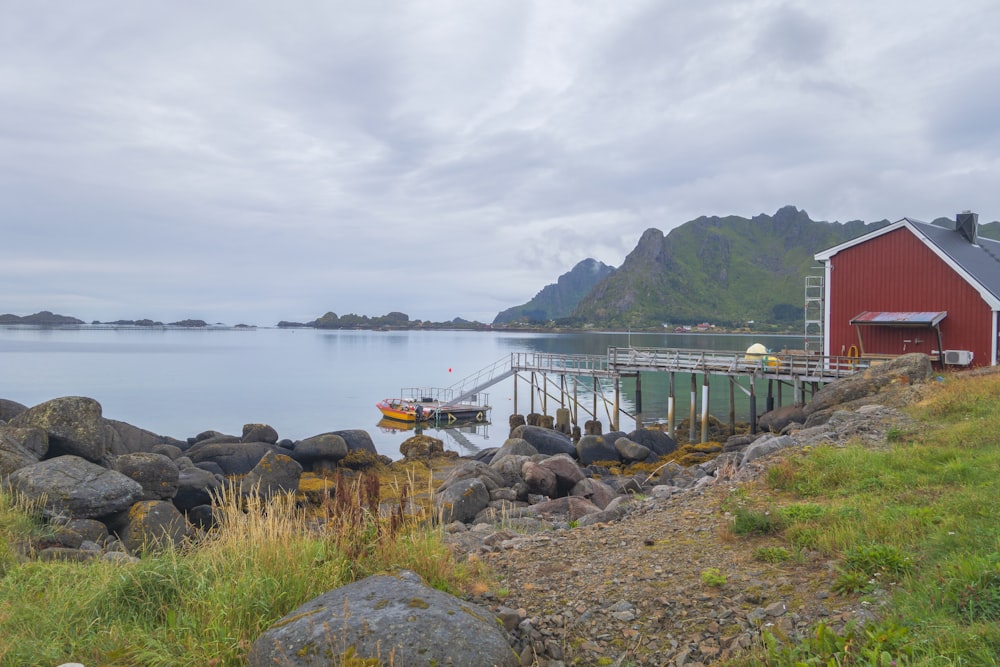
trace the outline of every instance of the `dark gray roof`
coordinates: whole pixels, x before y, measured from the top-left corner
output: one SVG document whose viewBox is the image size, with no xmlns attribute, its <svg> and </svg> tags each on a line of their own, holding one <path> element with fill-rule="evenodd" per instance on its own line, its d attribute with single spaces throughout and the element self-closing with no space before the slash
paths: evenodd
<svg viewBox="0 0 1000 667">
<path fill-rule="evenodd" d="M 909 218 L 905 219 L 943 254 L 992 294 L 996 299 L 1000 301 L 1000 242 L 978 236 L 976 244 L 970 243 L 959 231 Z"/>
</svg>

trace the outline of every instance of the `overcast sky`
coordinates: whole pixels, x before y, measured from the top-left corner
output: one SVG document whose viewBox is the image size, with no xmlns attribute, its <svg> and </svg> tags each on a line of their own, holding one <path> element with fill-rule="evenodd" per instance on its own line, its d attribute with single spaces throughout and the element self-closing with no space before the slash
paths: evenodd
<svg viewBox="0 0 1000 667">
<path fill-rule="evenodd" d="M 618 267 L 648 227 L 668 230 L 700 215 L 756 215 L 794 204 L 820 221 L 931 219 L 971 208 L 985 221 L 1000 219 L 1000 5 L 996 0 L 844 0 L 837 2 L 618 0 L 597 1 L 438 0 L 138 2 L 0 1 L 0 313 L 29 314 L 43 309 L 91 320 L 196 318 L 231 324 L 313 319 L 328 311 L 374 315 L 401 310 L 414 319 L 491 321 L 498 311 L 522 303 L 587 256 Z"/>
</svg>

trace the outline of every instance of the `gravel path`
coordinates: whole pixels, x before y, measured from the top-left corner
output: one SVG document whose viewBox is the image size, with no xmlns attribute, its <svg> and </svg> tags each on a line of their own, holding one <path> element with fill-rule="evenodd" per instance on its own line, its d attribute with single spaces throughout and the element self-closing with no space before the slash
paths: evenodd
<svg viewBox="0 0 1000 667">
<path fill-rule="evenodd" d="M 812 553 L 795 562 L 772 565 L 753 558 L 754 548 L 769 544 L 765 538 L 734 538 L 726 529 L 725 501 L 732 487 L 724 482 L 664 499 L 635 500 L 633 510 L 619 522 L 524 535 L 509 532 L 489 533 L 478 553 L 500 575 L 500 587 L 477 600 L 497 610 L 519 637 L 523 665 L 695 665 L 710 663 L 759 642 L 759 628 L 767 626 L 787 635 L 799 634 L 820 619 L 838 628 L 855 615 L 856 602 L 829 593 L 834 577 L 833 564 Z M 720 586 L 703 583 L 702 572 L 713 567 L 726 579 Z"/>
</svg>

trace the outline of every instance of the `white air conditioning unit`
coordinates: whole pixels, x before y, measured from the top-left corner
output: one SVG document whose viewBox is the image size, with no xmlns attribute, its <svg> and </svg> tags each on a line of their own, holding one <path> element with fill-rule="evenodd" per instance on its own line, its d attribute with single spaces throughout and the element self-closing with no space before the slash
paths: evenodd
<svg viewBox="0 0 1000 667">
<path fill-rule="evenodd" d="M 961 365 L 963 366 L 971 364 L 973 357 L 973 352 L 966 350 L 944 350 L 944 364 L 949 365 Z"/>
</svg>

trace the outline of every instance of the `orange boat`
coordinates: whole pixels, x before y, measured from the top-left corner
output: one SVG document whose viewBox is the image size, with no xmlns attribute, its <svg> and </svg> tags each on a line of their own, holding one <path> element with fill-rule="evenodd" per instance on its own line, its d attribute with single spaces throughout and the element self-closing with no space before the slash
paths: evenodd
<svg viewBox="0 0 1000 667">
<path fill-rule="evenodd" d="M 451 404 L 430 398 L 422 397 L 417 399 L 387 398 L 375 404 L 385 418 L 397 421 L 411 423 L 432 421 L 443 424 L 450 424 L 460 421 L 485 422 L 490 406 L 470 403 Z"/>
</svg>

